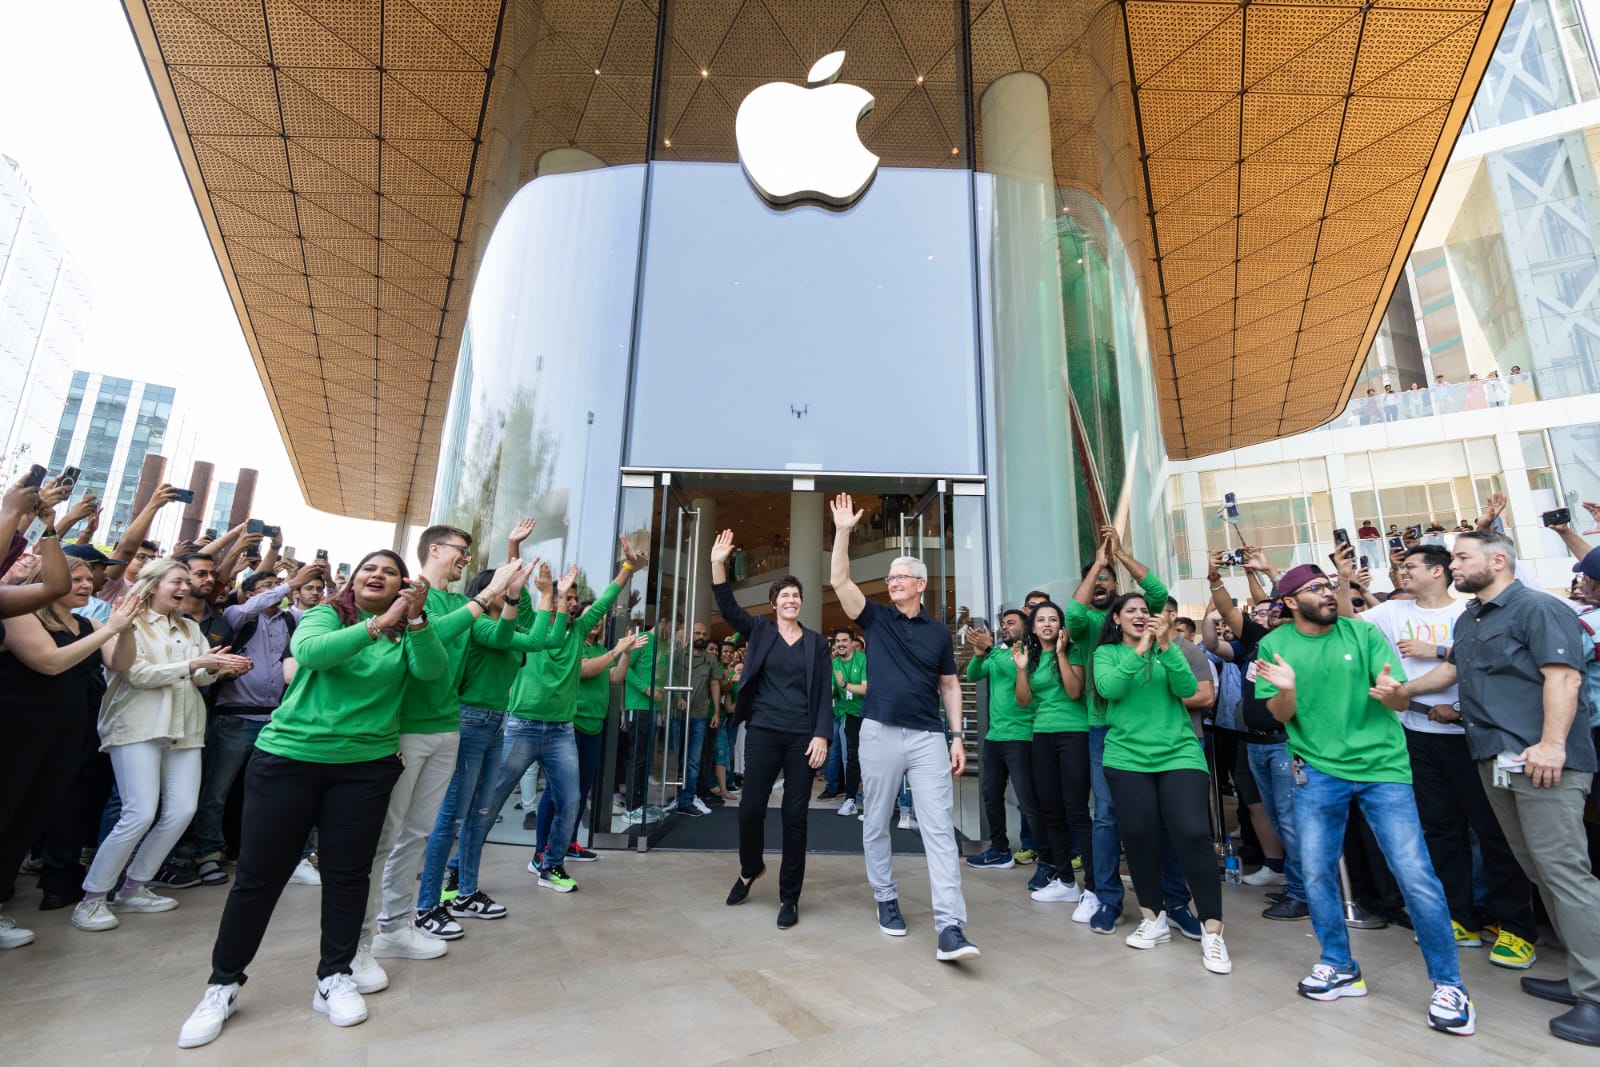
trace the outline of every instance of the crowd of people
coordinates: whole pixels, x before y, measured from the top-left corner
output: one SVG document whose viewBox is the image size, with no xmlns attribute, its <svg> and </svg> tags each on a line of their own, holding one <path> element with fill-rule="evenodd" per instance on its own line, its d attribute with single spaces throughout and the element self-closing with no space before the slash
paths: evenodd
<svg viewBox="0 0 1600 1067">
<path fill-rule="evenodd" d="M 1433 382 L 1424 384 L 1424 380 L 1414 380 L 1400 390 L 1392 383 L 1383 383 L 1381 393 L 1376 386 L 1366 388 L 1364 396 L 1352 399 L 1348 408 L 1350 424 L 1368 425 L 1412 419 L 1432 415 L 1485 409 L 1529 402 L 1537 399 L 1532 378 L 1518 365 L 1513 365 L 1504 379 L 1496 368 L 1483 375 L 1471 372 L 1464 381 L 1452 383 L 1442 374 L 1436 375 Z"/>
<path fill-rule="evenodd" d="M 622 537 L 614 579 L 588 601 L 577 572 L 522 558 L 533 520 L 514 527 L 502 562 L 472 572 L 473 536 L 447 524 L 422 530 L 412 564 L 393 550 L 371 551 L 349 569 L 291 559 L 278 538 L 241 527 L 164 552 L 147 534 L 175 491 L 162 485 L 108 556 L 92 544 L 98 506 L 61 480 L 13 486 L 0 501 L 0 533 L 9 543 L 0 590 L 0 673 L 12 728 L 0 793 L 0 908 L 12 901 L 21 872 L 38 875 L 41 909 L 71 908 L 73 928 L 110 932 L 131 916 L 176 910 L 170 889 L 229 885 L 202 999 L 179 1030 L 179 1047 L 205 1046 L 222 1034 L 281 895 L 293 884 L 320 886 L 322 931 L 312 1007 L 340 1027 L 358 1024 L 389 979 L 382 960 L 437 960 L 471 923 L 509 915 L 479 884 L 484 842 L 515 791 L 536 838 L 529 874 L 557 894 L 578 888 L 566 866 L 600 858 L 577 840 L 592 797 L 620 788 L 615 808 L 628 823 L 647 820 L 654 762 L 679 745 L 685 773 L 674 807 L 689 819 L 738 803 L 738 873 L 725 903 L 746 904 L 765 872 L 765 820 L 773 792 L 782 789 L 777 927 L 799 925 L 813 788 L 860 821 L 866 874 L 882 934 L 906 938 L 890 834 L 894 824 L 919 830 L 930 884 L 936 959 L 975 960 L 961 873 L 1033 863 L 1032 900 L 1073 905 L 1069 921 L 1111 935 L 1124 921 L 1124 858 L 1137 906 L 1124 942 L 1138 951 L 1189 938 L 1208 973 L 1231 974 L 1215 826 L 1225 778 L 1261 868 L 1239 880 L 1271 889 L 1265 919 L 1310 922 L 1321 953 L 1297 992 L 1319 1002 L 1368 993 L 1347 934 L 1352 881 L 1374 886 L 1380 918 L 1413 927 L 1431 984 L 1427 1025 L 1463 1037 L 1477 1026 L 1457 952 L 1487 944 L 1491 964 L 1524 971 L 1537 961 L 1539 907 L 1568 951 L 1566 979 L 1523 978 L 1524 991 L 1568 1007 L 1549 1027 L 1559 1038 L 1600 1046 L 1600 896 L 1583 827 L 1600 729 L 1600 551 L 1566 526 L 1556 530 L 1578 558 L 1577 608 L 1516 580 L 1516 553 L 1489 513 L 1451 545 L 1404 542 L 1391 551 L 1393 594 L 1375 591 L 1351 544 L 1336 546 L 1330 571 L 1305 563 L 1278 574 L 1257 549 L 1242 551 L 1251 597 L 1237 604 L 1221 579 L 1233 556 L 1213 556 L 1210 609 L 1199 622 L 1179 615 L 1165 583 L 1106 526 L 1070 598 L 1034 591 L 988 626 L 953 629 L 923 608 L 928 568 L 912 555 L 890 562 L 880 603 L 853 580 L 850 543 L 864 516 L 847 494 L 833 500 L 830 587 L 850 625 L 822 635 L 799 622 L 807 590 L 790 574 L 768 588 L 769 615 L 747 612 L 733 594 L 734 531 L 723 531 L 709 550 L 713 597 L 732 638 L 715 642 L 705 624 L 624 632 L 613 620 L 644 554 Z M 962 862 L 953 820 L 953 784 L 967 767 L 956 637 L 973 649 L 965 676 L 984 687 L 988 712 L 979 772 L 988 848 Z M 620 765 L 605 772 L 601 742 L 615 687 L 622 707 Z M 14 913 L 0 915 L 0 949 L 32 942 Z M 663 708 L 682 716 L 664 754 L 653 744 Z M 1019 849 L 1010 845 L 1008 792 L 1021 818 Z"/>
</svg>

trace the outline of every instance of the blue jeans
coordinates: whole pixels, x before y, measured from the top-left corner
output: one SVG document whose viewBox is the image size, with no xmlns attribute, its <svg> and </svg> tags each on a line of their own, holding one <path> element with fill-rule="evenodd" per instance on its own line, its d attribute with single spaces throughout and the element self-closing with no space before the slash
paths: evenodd
<svg viewBox="0 0 1600 1067">
<path fill-rule="evenodd" d="M 527 769 L 536 761 L 542 765 L 550 791 L 554 792 L 555 809 L 553 813 L 547 854 L 534 857 L 539 865 L 556 866 L 563 862 L 572 837 L 578 802 L 578 764 L 575 731 L 571 722 L 556 723 L 513 717 L 506 722 L 500 771 L 489 806 L 490 818 L 499 813 Z"/>
<path fill-rule="evenodd" d="M 455 769 L 426 846 L 418 898 L 418 910 L 430 909 L 439 903 L 444 869 L 459 834 L 459 895 L 464 899 L 476 892 L 482 849 L 497 810 L 487 805 L 501 762 L 501 741 L 507 716 L 505 711 L 462 705 L 460 709 L 461 734 Z"/>
<path fill-rule="evenodd" d="M 826 793 L 834 794 L 842 790 L 845 771 L 846 753 L 845 721 L 843 716 L 835 716 L 834 720 L 832 742 L 825 766 Z"/>
<path fill-rule="evenodd" d="M 689 719 L 687 743 L 687 764 L 684 783 L 677 798 L 677 805 L 680 809 L 691 807 L 697 791 L 701 758 L 709 722 L 708 718 L 702 716 Z"/>
<path fill-rule="evenodd" d="M 575 834 L 594 786 L 602 755 L 603 743 L 603 733 L 589 734 L 575 730 L 578 767 L 578 798 L 572 822 Z M 551 787 L 547 784 L 539 799 L 536 816 L 536 851 L 543 852 L 554 818 L 557 802 Z"/>
<path fill-rule="evenodd" d="M 194 855 L 200 858 L 219 858 L 225 847 L 223 820 L 229 793 L 251 757 L 257 737 L 267 721 L 247 719 L 241 716 L 212 714 L 206 724 L 202 779 L 196 810 L 190 829 Z"/>
<path fill-rule="evenodd" d="M 1292 759 L 1284 743 L 1272 744 L 1248 744 L 1247 757 L 1271 824 L 1281 840 L 1285 852 L 1284 867 L 1286 896 L 1291 900 L 1303 901 L 1307 900 L 1300 855 L 1300 847 L 1294 811 L 1294 785 Z"/>
<path fill-rule="evenodd" d="M 1121 842 L 1114 806 L 1104 773 L 1103 759 L 1107 726 L 1091 726 L 1089 732 L 1091 789 L 1094 806 L 1091 835 L 1094 868 L 1091 887 L 1101 905 L 1111 907 L 1120 914 L 1125 897 L 1125 887 L 1120 876 Z M 1188 904 L 1190 895 L 1177 852 L 1169 836 L 1162 831 L 1162 876 L 1164 907 L 1169 911 Z"/>
<path fill-rule="evenodd" d="M 1442 887 L 1431 865 L 1412 787 L 1408 784 L 1351 782 L 1305 767 L 1306 784 L 1295 786 L 1294 804 L 1310 917 L 1321 947 L 1321 963 L 1347 971 L 1354 967 L 1343 911 L 1338 867 L 1353 798 L 1359 806 L 1403 894 L 1412 919 L 1428 975 L 1436 985 L 1462 986 L 1451 918 Z"/>
</svg>

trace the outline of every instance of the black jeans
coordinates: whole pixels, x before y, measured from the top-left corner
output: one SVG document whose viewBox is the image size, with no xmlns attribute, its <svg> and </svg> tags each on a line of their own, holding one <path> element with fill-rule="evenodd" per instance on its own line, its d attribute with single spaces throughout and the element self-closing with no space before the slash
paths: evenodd
<svg viewBox="0 0 1600 1067">
<path fill-rule="evenodd" d="M 45 829 L 62 796 L 68 791 L 79 761 L 87 719 L 82 708 L 12 702 L 0 717 L 5 743 L 0 748 L 0 904 L 13 898 L 18 869 L 35 841 Z"/>
<path fill-rule="evenodd" d="M 1473 904 L 1472 860 L 1469 831 L 1476 834 L 1482 854 L 1490 916 L 1515 935 L 1531 941 L 1536 937 L 1536 923 L 1532 908 L 1530 882 L 1513 855 L 1490 804 L 1464 735 L 1427 733 L 1408 729 L 1405 733 L 1413 775 L 1413 788 L 1430 859 L 1443 886 L 1451 917 L 1468 930 L 1478 930 Z"/>
<path fill-rule="evenodd" d="M 1104 767 L 1104 774 L 1112 795 L 1131 878 L 1141 907 L 1157 914 L 1165 908 L 1162 879 L 1163 825 L 1175 847 L 1194 900 L 1197 917 L 1203 921 L 1222 918 L 1219 868 L 1212 840 L 1209 775 L 1202 770 L 1184 769 L 1147 773 Z"/>
<path fill-rule="evenodd" d="M 843 789 L 844 796 L 853 799 L 859 795 L 861 787 L 861 768 L 859 755 L 862 718 L 858 715 L 845 714 L 844 724 L 846 743 L 846 759 Z"/>
<path fill-rule="evenodd" d="M 116 781 L 108 754 L 99 751 L 99 738 L 92 715 L 83 732 L 77 768 L 70 776 L 70 783 L 51 815 L 41 841 L 42 869 L 38 885 L 45 893 L 73 897 L 82 895 L 81 886 L 87 872 L 81 861 L 83 849 L 97 847 L 102 818 Z"/>
<path fill-rule="evenodd" d="M 1070 883 L 1076 881 L 1071 864 L 1072 842 L 1076 837 L 1084 872 L 1094 871 L 1092 820 L 1087 806 L 1093 788 L 1090 776 L 1089 733 L 1085 732 L 1035 732 L 1032 744 L 1032 787 L 1037 799 L 1039 819 L 1034 825 L 1036 833 L 1042 827 L 1046 841 L 1047 862 L 1054 867 L 1060 880 Z"/>
<path fill-rule="evenodd" d="M 257 750 L 246 769 L 240 851 L 234 883 L 228 895 L 213 952 L 211 984 L 244 983 L 246 969 L 259 948 L 279 896 L 301 858 L 306 839 L 313 827 L 319 831 L 319 868 L 321 876 L 321 956 L 317 972 L 319 979 L 338 973 L 349 973 L 359 940 L 370 887 L 370 874 L 391 792 L 403 768 L 398 755 L 356 764 L 320 764 L 285 758 Z"/>
<path fill-rule="evenodd" d="M 810 736 L 782 732 L 746 724 L 744 785 L 738 811 L 741 877 L 749 878 L 763 870 L 764 827 L 771 790 L 780 771 L 785 779 L 781 810 L 782 834 L 782 862 L 779 875 L 779 897 L 781 902 L 798 902 L 805 873 L 809 805 L 813 772 L 805 755 Z"/>
<path fill-rule="evenodd" d="M 985 739 L 982 744 L 980 769 L 980 795 L 988 825 L 989 849 L 997 851 L 1010 852 L 1006 815 L 1006 788 L 1009 781 L 1016 793 L 1018 807 L 1025 820 L 1032 821 L 1039 819 L 1033 784 L 1032 742 L 1022 740 L 996 741 Z"/>
<path fill-rule="evenodd" d="M 628 810 L 632 811 L 641 808 L 646 801 L 650 767 L 653 754 L 653 730 L 655 722 L 655 713 L 649 709 L 624 710 L 624 721 L 628 727 L 626 731 L 628 758 L 628 767 L 626 777 L 626 798 Z"/>
</svg>

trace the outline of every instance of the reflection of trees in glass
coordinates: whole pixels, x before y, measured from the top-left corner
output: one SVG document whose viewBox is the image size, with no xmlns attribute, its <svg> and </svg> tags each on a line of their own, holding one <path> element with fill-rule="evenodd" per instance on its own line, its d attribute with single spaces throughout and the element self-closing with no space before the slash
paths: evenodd
<svg viewBox="0 0 1600 1067">
<path fill-rule="evenodd" d="M 459 498 L 449 503 L 450 523 L 469 531 L 478 545 L 496 545 L 508 536 L 512 527 L 540 500 L 549 498 L 560 443 L 546 420 L 538 414 L 534 390 L 521 385 L 512 391 L 502 411 L 482 418 L 478 429 L 460 461 L 463 468 Z M 534 534 L 535 542 L 559 540 L 565 535 L 563 517 L 534 514 L 541 521 Z M 496 397 L 486 394 L 473 400 L 488 409 L 498 406 Z"/>
<path fill-rule="evenodd" d="M 1113 340 L 1114 325 L 1109 305 L 1109 266 L 1088 234 L 1068 226 L 1059 237 L 1063 304 L 1065 315 L 1069 382 L 1090 452 L 1079 460 L 1092 465 L 1108 497 L 1113 498 L 1122 490 L 1126 462 L 1116 344 Z M 1090 491 L 1077 494 L 1079 547 L 1086 559 L 1093 556 L 1097 534 Z M 1106 499 L 1106 508 L 1114 514 L 1118 500 Z"/>
</svg>

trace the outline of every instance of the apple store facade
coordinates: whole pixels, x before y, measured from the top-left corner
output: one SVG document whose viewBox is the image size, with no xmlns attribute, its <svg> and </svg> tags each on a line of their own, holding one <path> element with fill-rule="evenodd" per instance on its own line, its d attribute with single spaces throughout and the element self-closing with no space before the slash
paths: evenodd
<svg viewBox="0 0 1600 1067">
<path fill-rule="evenodd" d="M 517 160 L 533 180 L 508 183 L 475 276 L 440 457 L 431 519 L 472 531 L 483 561 L 498 560 L 511 525 L 529 513 L 539 522 L 525 550 L 579 569 L 594 591 L 614 572 L 619 534 L 648 547 L 652 566 L 636 578 L 617 624 L 705 621 L 715 636 L 727 633 L 710 603 L 705 551 L 716 529 L 735 529 L 737 597 L 762 611 L 771 577 L 792 571 L 806 583 L 806 622 L 828 628 L 845 622 L 824 585 L 831 534 L 824 499 L 848 491 L 869 514 L 852 547 L 857 577 L 872 596 L 894 555 L 918 554 L 930 567 L 927 609 L 952 625 L 994 617 L 1035 587 L 1066 599 L 1092 549 L 1095 528 L 1122 510 L 1135 554 L 1154 562 L 1169 559 L 1163 451 L 1139 270 L 1142 200 L 1109 80 L 1127 76 L 1119 13 L 1063 15 L 1046 73 L 977 67 L 967 3 L 877 4 L 697 5 L 621 5 L 592 71 L 537 20 L 506 45 L 526 49 L 521 82 L 499 87 L 523 100 L 514 127 L 495 131 L 488 159 Z M 598 845 L 671 844 L 671 818 L 650 808 L 676 791 L 682 721 L 669 710 L 652 727 L 659 741 L 646 805 L 643 781 L 620 788 L 645 815 L 594 827 Z M 975 773 L 962 785 L 957 828 L 971 842 L 982 839 Z M 812 63 L 842 49 L 836 83 L 805 88 Z M 968 692 L 969 738 L 981 735 L 983 700 Z"/>
</svg>

